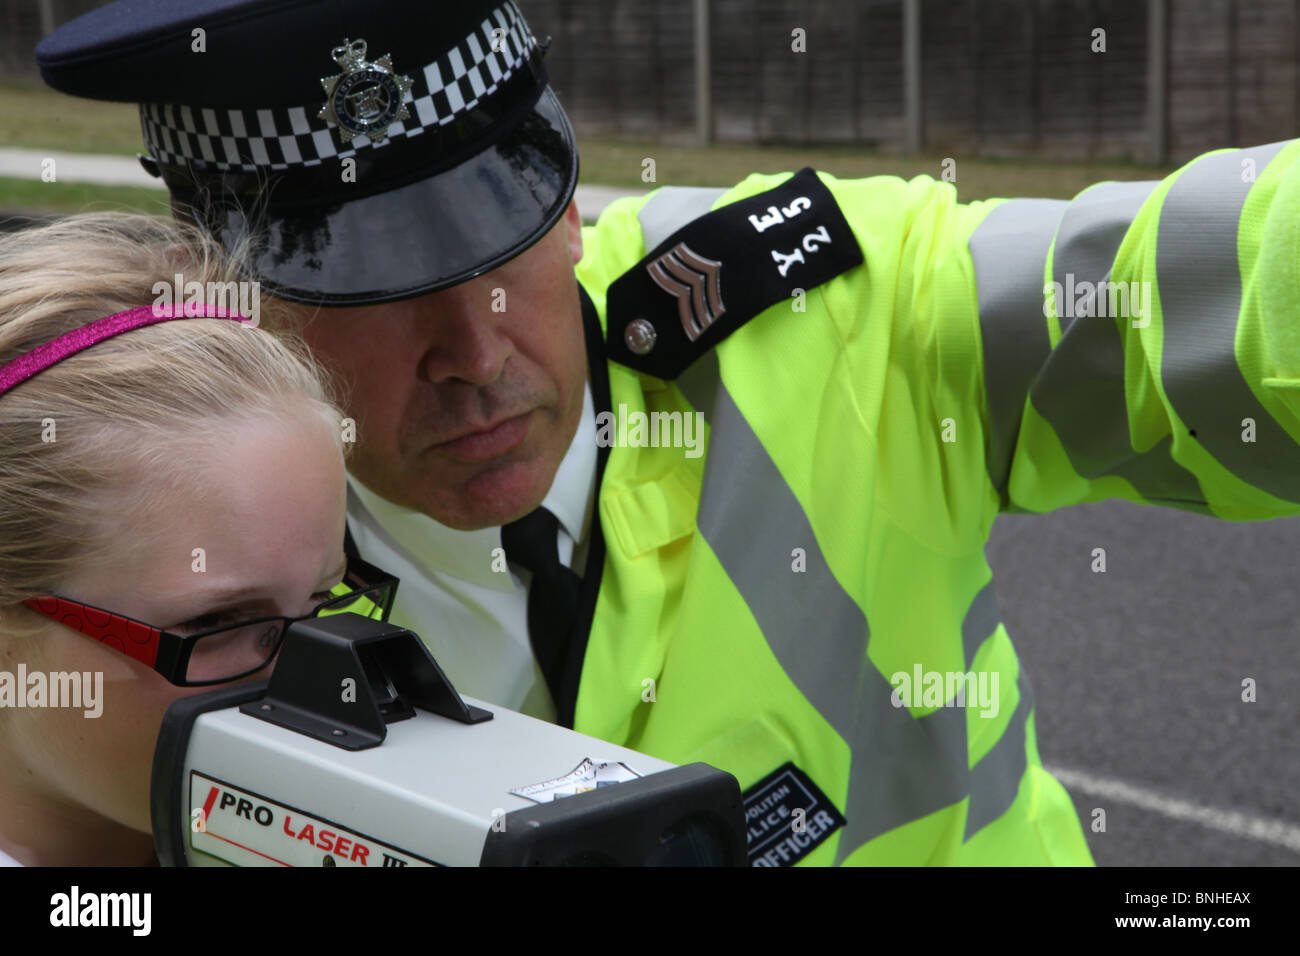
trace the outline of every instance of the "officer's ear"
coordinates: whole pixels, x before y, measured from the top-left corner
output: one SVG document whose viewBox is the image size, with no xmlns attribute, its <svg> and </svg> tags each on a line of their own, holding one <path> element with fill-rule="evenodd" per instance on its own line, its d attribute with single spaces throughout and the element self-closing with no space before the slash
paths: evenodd
<svg viewBox="0 0 1300 956">
<path fill-rule="evenodd" d="M 570 203 L 564 215 L 564 220 L 572 261 L 576 267 L 583 255 L 582 224 L 575 197 Z"/>
</svg>

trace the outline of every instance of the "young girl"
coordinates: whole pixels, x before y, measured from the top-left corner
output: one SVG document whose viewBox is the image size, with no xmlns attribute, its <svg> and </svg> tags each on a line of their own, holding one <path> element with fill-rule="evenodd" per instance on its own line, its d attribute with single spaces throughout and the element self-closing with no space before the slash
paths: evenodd
<svg viewBox="0 0 1300 956">
<path fill-rule="evenodd" d="M 198 318 L 157 306 L 156 283 L 237 281 L 230 260 L 199 235 L 171 222 L 100 213 L 0 237 L 0 860 L 27 865 L 138 865 L 154 863 L 148 797 L 152 756 L 163 713 L 171 701 L 223 682 L 265 677 L 290 619 L 315 613 L 323 603 L 360 585 L 344 574 L 345 483 L 341 417 L 304 350 L 209 305 Z"/>
</svg>

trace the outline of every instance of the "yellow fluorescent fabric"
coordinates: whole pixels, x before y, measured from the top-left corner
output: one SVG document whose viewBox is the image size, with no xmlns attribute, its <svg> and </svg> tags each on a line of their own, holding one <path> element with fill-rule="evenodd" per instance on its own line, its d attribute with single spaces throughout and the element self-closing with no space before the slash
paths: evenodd
<svg viewBox="0 0 1300 956">
<path fill-rule="evenodd" d="M 575 729 L 679 763 L 703 760 L 735 774 L 744 790 L 788 762 L 807 774 L 847 821 L 799 864 L 1092 864 L 1079 821 L 1065 789 L 1041 767 L 1035 735 L 1033 687 L 1001 622 L 983 545 L 999 511 L 1041 511 L 1111 496 L 1244 520 L 1300 512 L 1300 372 L 1295 330 L 1300 324 L 1300 184 L 1294 143 L 1203 156 L 1161 183 L 1098 185 L 1070 201 L 1005 200 L 959 205 L 952 186 L 926 178 L 841 181 L 822 175 L 852 228 L 865 262 L 793 300 L 770 306 L 696 361 L 717 370 L 704 408 L 691 405 L 687 387 L 609 364 L 612 406 L 641 411 L 701 411 L 708 419 L 706 453 L 697 459 L 674 447 L 613 447 L 597 502 L 608 551 L 577 702 Z M 615 202 L 584 235 L 585 254 L 576 271 L 605 325 L 619 329 L 633 317 L 606 315 L 607 287 L 645 255 L 637 213 L 653 197 Z M 753 176 L 719 199 L 715 209 L 775 187 L 789 176 Z M 1272 445 L 1243 442 L 1244 418 Z"/>
</svg>

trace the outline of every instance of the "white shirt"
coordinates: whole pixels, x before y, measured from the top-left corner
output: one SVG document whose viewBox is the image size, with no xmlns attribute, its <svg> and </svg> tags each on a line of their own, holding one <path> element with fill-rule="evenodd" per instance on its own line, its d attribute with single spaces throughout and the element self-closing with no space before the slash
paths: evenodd
<svg viewBox="0 0 1300 956">
<path fill-rule="evenodd" d="M 418 511 L 392 504 L 349 476 L 348 524 L 362 558 L 401 579 L 390 620 L 417 633 L 460 693 L 554 722 L 555 706 L 532 651 L 527 629 L 527 588 L 531 575 L 527 570 L 509 564 L 506 571 L 492 570 L 503 565 L 500 526 L 466 532 L 448 528 Z M 577 431 L 542 504 L 558 518 L 557 542 L 560 561 L 581 575 L 584 570 L 593 513 L 597 455 L 594 404 L 589 383 L 585 390 L 582 415 Z"/>
<path fill-rule="evenodd" d="M 21 867 L 25 865 L 23 864 L 11 856 L 7 854 L 4 850 L 0 849 L 0 867 Z"/>
</svg>

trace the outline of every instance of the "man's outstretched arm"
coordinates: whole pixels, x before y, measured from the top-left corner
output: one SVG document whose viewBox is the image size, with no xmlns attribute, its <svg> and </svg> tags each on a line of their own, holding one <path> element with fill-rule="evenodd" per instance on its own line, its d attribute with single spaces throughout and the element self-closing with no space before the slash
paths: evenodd
<svg viewBox="0 0 1300 956">
<path fill-rule="evenodd" d="M 967 240 L 977 296 L 987 471 L 1003 510 L 1045 512 L 1065 505 L 1111 497 L 1178 507 L 1233 520 L 1253 520 L 1300 513 L 1300 169 L 1300 142 L 1206 153 L 1160 182 L 1100 183 L 1070 201 L 1012 200 L 998 203 L 984 215 Z"/>
</svg>

